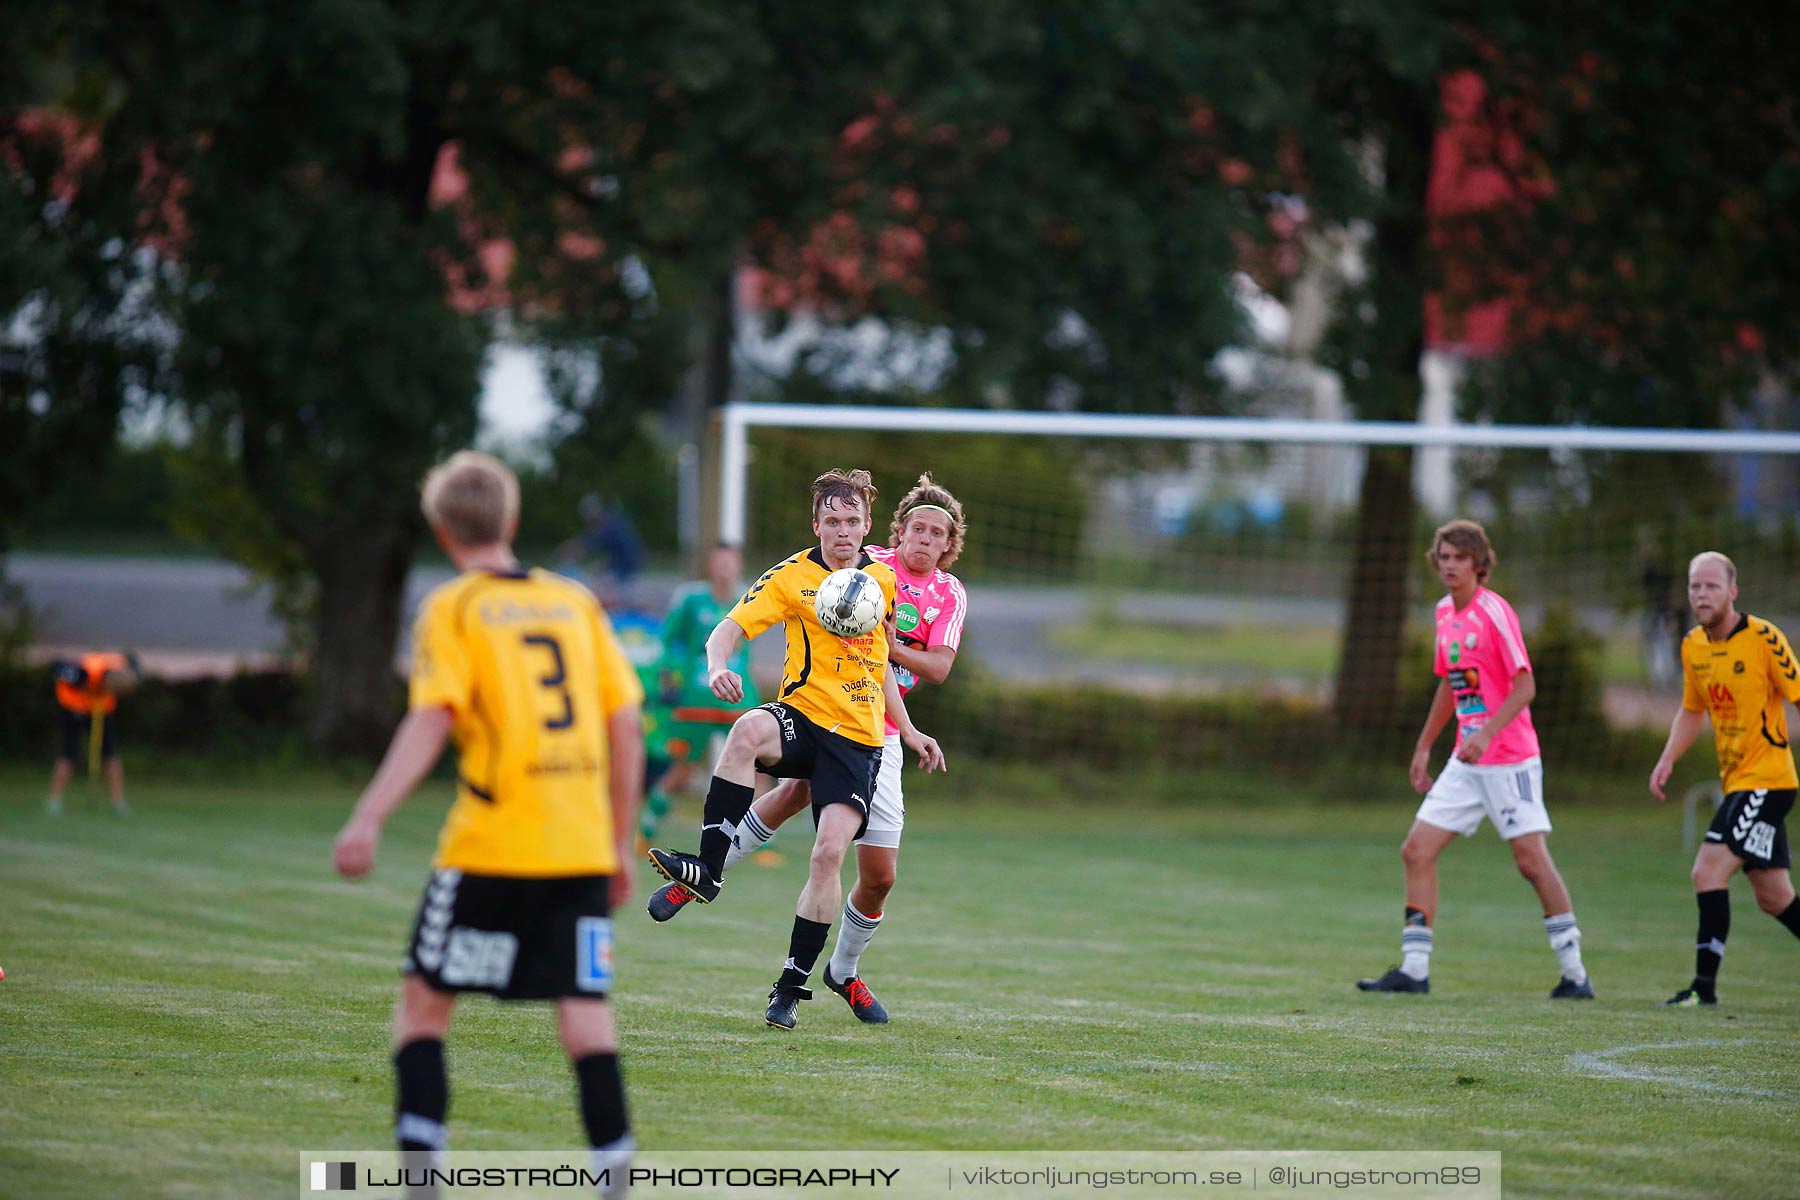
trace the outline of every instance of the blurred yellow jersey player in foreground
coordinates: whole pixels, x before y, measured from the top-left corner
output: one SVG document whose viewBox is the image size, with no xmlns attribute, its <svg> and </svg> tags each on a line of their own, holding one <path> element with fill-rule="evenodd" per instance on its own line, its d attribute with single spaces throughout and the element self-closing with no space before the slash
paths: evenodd
<svg viewBox="0 0 1800 1200">
<path fill-rule="evenodd" d="M 427 475 L 422 507 L 438 541 L 461 574 L 426 597 L 416 622 L 409 708 L 384 759 L 335 843 L 336 867 L 349 878 L 371 869 L 383 822 L 423 779 L 453 736 L 460 751 L 456 799 L 444 827 L 404 962 L 394 1041 L 398 1091 L 395 1136 L 410 1168 L 422 1167 L 444 1148 L 449 1089 L 442 1045 L 459 992 L 486 992 L 505 1000 L 554 999 L 564 1048 L 573 1065 L 594 1163 L 622 1195 L 632 1148 L 608 995 L 613 982 L 611 908 L 629 895 L 628 855 L 642 778 L 641 686 L 598 602 L 586 589 L 553 573 L 522 569 L 510 547 L 519 519 L 518 484 L 510 469 L 490 455 L 462 451 Z"/>
</svg>

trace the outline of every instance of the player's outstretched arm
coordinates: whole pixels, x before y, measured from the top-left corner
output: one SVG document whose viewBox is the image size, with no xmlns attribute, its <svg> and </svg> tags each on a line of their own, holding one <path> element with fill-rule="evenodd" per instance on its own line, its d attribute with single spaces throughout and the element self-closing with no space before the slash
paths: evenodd
<svg viewBox="0 0 1800 1200">
<path fill-rule="evenodd" d="M 617 910 L 630 899 L 633 888 L 632 866 L 635 858 L 635 838 L 644 777 L 645 753 L 641 709 L 635 705 L 616 710 L 608 719 L 609 772 L 608 789 L 619 866 L 611 879 L 611 905 Z"/>
<path fill-rule="evenodd" d="M 382 761 L 334 843 L 334 863 L 339 873 L 348 878 L 358 878 L 371 870 L 384 821 L 420 783 L 439 758 L 447 742 L 452 725 L 451 710 L 440 706 L 410 709 L 398 728 Z"/>
<path fill-rule="evenodd" d="M 919 680 L 939 686 L 948 678 L 957 654 L 956 648 L 944 645 L 923 649 L 914 648 L 901 643 L 890 629 L 890 658 L 913 673 Z"/>
<path fill-rule="evenodd" d="M 894 671 L 884 671 L 883 688 L 887 714 L 899 731 L 903 743 L 918 753 L 920 766 L 929 773 L 933 771 L 947 771 L 945 757 L 935 740 L 918 730 L 910 721 Z"/>
<path fill-rule="evenodd" d="M 1672 722 L 1668 739 L 1649 777 L 1649 790 L 1658 800 L 1667 799 L 1664 790 L 1671 776 L 1675 764 L 1693 744 L 1697 737 L 1705 717 L 1705 713 L 1689 710 L 1685 706 L 1680 708 Z"/>
<path fill-rule="evenodd" d="M 728 617 L 720 621 L 706 641 L 707 680 L 709 688 L 718 699 L 734 705 L 743 699 L 743 686 L 741 677 L 727 666 L 745 640 L 745 630 L 734 620 Z"/>
</svg>

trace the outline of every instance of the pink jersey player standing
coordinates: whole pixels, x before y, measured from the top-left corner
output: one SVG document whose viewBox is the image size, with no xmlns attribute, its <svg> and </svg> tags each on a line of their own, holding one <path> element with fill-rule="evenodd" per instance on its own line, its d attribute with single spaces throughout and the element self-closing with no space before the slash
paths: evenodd
<svg viewBox="0 0 1800 1200">
<path fill-rule="evenodd" d="M 1437 861 L 1455 835 L 1471 836 L 1486 817 L 1512 850 L 1521 874 L 1531 883 L 1543 906 L 1546 931 L 1562 972 L 1551 999 L 1591 999 L 1595 995 L 1579 953 L 1581 937 L 1568 892 L 1546 846 L 1551 825 L 1544 804 L 1539 744 L 1528 706 L 1537 691 L 1519 620 L 1507 601 L 1484 585 L 1497 559 L 1481 525 L 1460 519 L 1437 529 L 1428 558 L 1449 592 L 1436 606 L 1434 668 L 1440 681 L 1410 764 L 1411 784 L 1425 796 L 1402 848 L 1406 897 L 1401 963 L 1379 978 L 1358 980 L 1359 990 L 1427 994 L 1438 894 Z M 1453 755 L 1435 783 L 1428 772 L 1430 748 L 1453 715 L 1457 729 Z"/>
</svg>

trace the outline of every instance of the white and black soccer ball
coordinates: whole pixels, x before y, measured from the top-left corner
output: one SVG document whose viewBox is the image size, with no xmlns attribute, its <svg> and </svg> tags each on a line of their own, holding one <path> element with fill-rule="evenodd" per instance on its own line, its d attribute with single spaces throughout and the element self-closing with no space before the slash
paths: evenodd
<svg viewBox="0 0 1800 1200">
<path fill-rule="evenodd" d="M 828 632 L 844 638 L 861 637 L 871 632 L 881 620 L 885 598 L 879 583 L 867 573 L 853 566 L 831 572 L 820 585 L 815 596 L 814 607 L 820 623 Z"/>
</svg>

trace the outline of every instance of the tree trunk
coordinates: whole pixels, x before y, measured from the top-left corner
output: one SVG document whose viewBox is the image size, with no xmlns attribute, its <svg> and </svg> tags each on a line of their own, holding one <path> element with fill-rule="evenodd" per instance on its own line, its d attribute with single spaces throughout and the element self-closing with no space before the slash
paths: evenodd
<svg viewBox="0 0 1800 1200">
<path fill-rule="evenodd" d="M 385 520 L 360 529 L 343 530 L 333 540 L 309 548 L 308 559 L 318 584 L 311 656 L 312 705 L 307 730 L 308 741 L 318 752 L 376 755 L 385 747 L 404 704 L 404 688 L 394 665 L 406 578 L 413 560 L 416 529 L 415 523 L 384 514 Z"/>
<path fill-rule="evenodd" d="M 1388 129 L 1382 164 L 1385 200 L 1370 246 L 1368 298 L 1374 305 L 1373 326 L 1367 331 L 1365 371 L 1352 371 L 1346 388 L 1361 418 L 1410 421 L 1418 418 L 1422 393 L 1420 363 L 1424 347 L 1423 302 L 1428 287 L 1426 202 L 1438 100 L 1436 78 L 1428 75 L 1420 84 L 1393 77 L 1384 92 Z M 1356 552 L 1347 593 L 1335 708 L 1340 727 L 1375 733 L 1393 728 L 1402 715 L 1396 710 L 1409 569 L 1415 560 L 1412 528 L 1416 504 L 1412 484 L 1412 448 L 1370 448 L 1359 496 Z"/>
<path fill-rule="evenodd" d="M 1408 574 L 1414 558 L 1412 543 L 1415 503 L 1412 485 L 1413 448 L 1409 447 L 1372 447 L 1368 454 L 1359 497 L 1356 546 L 1347 599 L 1336 698 L 1339 725 L 1370 733 L 1391 727 L 1398 715 L 1398 674 L 1402 650 Z"/>
</svg>

